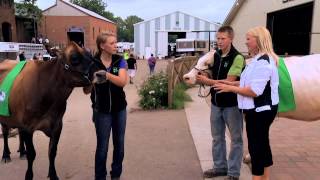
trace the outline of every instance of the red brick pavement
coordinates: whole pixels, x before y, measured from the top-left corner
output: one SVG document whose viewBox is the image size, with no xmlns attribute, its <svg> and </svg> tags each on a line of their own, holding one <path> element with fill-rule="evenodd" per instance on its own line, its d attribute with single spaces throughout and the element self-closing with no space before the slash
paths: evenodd
<svg viewBox="0 0 320 180">
<path fill-rule="evenodd" d="M 307 122 L 284 119 L 285 118 L 277 118 L 271 126 L 270 135 L 271 146 L 273 154 L 273 158 L 274 164 L 271 169 L 271 180 L 320 180 L 320 121 L 311 122 Z M 247 142 L 245 142 L 245 147 L 247 147 Z"/>
</svg>

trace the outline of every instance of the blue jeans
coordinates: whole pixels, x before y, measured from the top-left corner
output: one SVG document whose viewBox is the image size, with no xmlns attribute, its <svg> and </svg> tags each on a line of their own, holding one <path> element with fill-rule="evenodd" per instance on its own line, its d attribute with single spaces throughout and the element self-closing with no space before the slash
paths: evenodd
<svg viewBox="0 0 320 180">
<path fill-rule="evenodd" d="M 124 156 L 124 145 L 126 122 L 126 109 L 125 109 L 118 112 L 109 114 L 97 112 L 93 111 L 93 120 L 96 128 L 97 144 L 95 158 L 95 180 L 106 180 L 107 172 L 106 164 L 108 151 L 110 133 L 112 128 L 112 135 L 114 148 L 113 151 L 113 161 L 111 166 L 112 170 L 111 172 L 111 177 L 120 177 L 122 170 L 122 164 Z"/>
<path fill-rule="evenodd" d="M 210 116 L 212 139 L 213 137 L 212 145 L 213 167 L 217 172 L 228 172 L 229 176 L 239 177 L 240 175 L 241 164 L 243 155 L 243 141 L 242 137 L 243 129 L 243 121 L 242 116 L 237 106 L 231 107 L 219 107 L 212 105 L 211 108 L 211 118 Z M 229 156 L 227 161 L 226 157 L 227 154 L 226 149 L 225 130 L 227 125 L 230 133 L 231 139 L 231 146 Z"/>
<path fill-rule="evenodd" d="M 150 72 L 150 76 L 152 74 L 154 74 L 155 65 L 149 65 Z"/>
</svg>

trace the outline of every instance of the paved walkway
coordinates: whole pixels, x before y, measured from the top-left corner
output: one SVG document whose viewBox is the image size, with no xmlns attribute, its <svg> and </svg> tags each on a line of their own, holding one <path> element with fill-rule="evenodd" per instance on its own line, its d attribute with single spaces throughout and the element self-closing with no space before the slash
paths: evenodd
<svg viewBox="0 0 320 180">
<path fill-rule="evenodd" d="M 308 122 L 299 121 L 282 118 L 277 117 L 271 127 L 270 134 L 270 139 L 274 164 L 271 169 L 271 180 L 300 180 L 304 179 L 309 180 L 320 180 L 320 139 L 319 141 L 320 133 L 320 121 Z M 189 89 L 188 94 L 192 97 L 193 102 L 189 103 L 185 109 L 190 128 L 198 154 L 202 170 L 209 169 L 212 165 L 211 144 L 210 123 L 208 122 L 210 110 L 208 103 L 203 99 L 197 97 L 197 88 Z M 242 164 L 241 175 L 240 179 L 247 180 L 251 179 L 251 175 L 249 167 L 245 164 Z M 246 155 L 247 151 L 247 143 L 246 132 L 244 128 L 244 149 Z M 227 144 L 230 144 L 230 140 L 227 133 Z"/>
<path fill-rule="evenodd" d="M 189 125 L 190 131 L 192 135 L 194 143 L 196 147 L 200 162 L 202 170 L 204 171 L 213 167 L 212 157 L 211 145 L 212 139 L 211 134 L 209 116 L 210 118 L 210 107 L 207 103 L 205 99 L 197 96 L 198 92 L 198 88 L 192 88 L 188 90 L 188 93 L 191 97 L 193 101 L 187 104 L 185 109 Z M 240 175 L 240 180 L 249 180 L 251 177 L 250 170 L 246 164 L 242 164 Z M 228 134 L 226 132 L 227 151 L 229 152 L 230 143 L 230 139 Z M 221 177 L 217 178 L 212 179 L 218 180 L 222 180 L 226 177 Z"/>
<path fill-rule="evenodd" d="M 320 133 L 320 121 L 311 122 L 307 122 L 291 120 L 282 118 L 278 118 L 271 127 L 271 133 L 270 137 L 273 154 L 274 165 L 271 170 L 271 179 L 274 180 L 319 180 L 320 178 Z"/>
<path fill-rule="evenodd" d="M 193 101 L 187 104 L 185 110 L 143 111 L 136 111 L 138 104 L 138 98 L 137 90 L 147 75 L 148 68 L 145 61 L 139 61 L 138 73 L 133 85 L 130 84 L 125 88 L 128 102 L 128 121 L 126 139 L 126 153 L 124 164 L 123 180 L 198 180 L 202 179 L 202 172 L 212 166 L 211 141 L 209 118 L 210 109 L 205 100 L 197 96 L 197 88 L 188 89 L 188 93 L 192 96 Z M 320 121 L 312 122 L 305 122 L 289 120 L 280 118 L 274 122 L 271 128 L 271 142 L 274 158 L 274 165 L 271 170 L 271 180 L 318 180 L 320 175 L 320 139 Z M 92 179 L 95 144 L 94 128 L 92 123 L 89 97 L 82 94 L 81 89 L 75 89 L 68 101 L 67 111 L 64 118 L 64 126 L 60 142 L 56 161 L 57 171 L 61 179 L 84 180 Z M 13 180 L 23 179 L 26 168 L 26 161 L 20 161 L 16 152 L 18 144 L 17 138 L 10 138 L 9 142 L 12 150 L 12 163 L 0 165 L 0 180 L 9 178 Z M 48 158 L 47 154 L 48 138 L 38 131 L 34 139 L 37 155 L 34 165 L 35 180 L 46 179 L 48 168 Z M 248 166 L 242 164 L 240 180 L 249 180 L 251 176 Z M 156 71 L 160 71 L 166 68 L 166 61 L 159 61 L 156 67 Z M 111 148 L 109 152 L 108 168 L 110 166 Z M 0 138 L 0 153 L 3 146 Z M 248 145 L 245 141 L 244 148 Z M 226 142 L 230 144 L 228 137 Z M 224 178 L 214 178 L 219 180 Z"/>
</svg>

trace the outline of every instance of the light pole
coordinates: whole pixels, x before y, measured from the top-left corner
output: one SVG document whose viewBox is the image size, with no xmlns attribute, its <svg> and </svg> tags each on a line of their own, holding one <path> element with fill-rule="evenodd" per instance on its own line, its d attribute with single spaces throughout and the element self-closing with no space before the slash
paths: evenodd
<svg viewBox="0 0 320 180">
<path fill-rule="evenodd" d="M 32 16 L 33 20 L 33 24 L 34 28 L 33 26 L 34 30 L 34 35 L 36 42 L 37 40 L 37 36 L 36 23 L 36 15 L 33 14 Z"/>
</svg>

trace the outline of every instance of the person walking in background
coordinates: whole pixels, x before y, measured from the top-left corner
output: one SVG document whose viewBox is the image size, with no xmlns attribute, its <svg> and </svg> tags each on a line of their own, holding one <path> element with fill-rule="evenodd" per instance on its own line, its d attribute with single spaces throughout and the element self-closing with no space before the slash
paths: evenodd
<svg viewBox="0 0 320 180">
<path fill-rule="evenodd" d="M 94 87 L 91 92 L 91 97 L 93 112 L 93 120 L 96 129 L 97 143 L 95 158 L 95 180 L 106 180 L 107 173 L 106 166 L 108 151 L 110 134 L 112 130 L 113 146 L 113 155 L 111 168 L 111 179 L 113 180 L 120 179 L 122 172 L 122 164 L 124 157 L 124 145 L 127 113 L 126 110 L 127 103 L 125 93 L 123 89 L 127 82 L 126 62 L 121 56 L 117 55 L 116 36 L 108 32 L 102 33 L 97 37 L 96 42 L 98 51 L 95 57 L 94 62 L 98 70 L 94 75 Z"/>
<path fill-rule="evenodd" d="M 38 43 L 41 44 L 43 43 L 43 39 L 41 35 L 40 36 L 38 39 Z"/>
<path fill-rule="evenodd" d="M 38 53 L 38 57 L 37 55 L 38 59 L 39 60 L 43 60 L 43 57 L 41 53 Z"/>
<path fill-rule="evenodd" d="M 134 78 L 136 73 L 137 67 L 136 59 L 134 58 L 133 54 L 130 54 L 130 58 L 127 60 L 128 68 L 128 72 L 130 80 L 130 84 L 133 84 L 133 78 Z"/>
<path fill-rule="evenodd" d="M 37 38 L 33 37 L 32 36 L 31 43 L 36 43 L 36 39 Z"/>
<path fill-rule="evenodd" d="M 221 92 L 232 92 L 238 94 L 238 105 L 244 114 L 245 115 L 247 136 L 248 140 L 248 147 L 251 157 L 253 180 L 270 180 L 270 168 L 273 164 L 272 155 L 269 139 L 269 129 L 276 116 L 278 108 L 279 98 L 278 90 L 279 80 L 277 65 L 278 63 L 278 56 L 274 53 L 271 36 L 268 30 L 264 27 L 256 27 L 249 30 L 246 35 L 246 43 L 249 52 L 253 57 L 251 62 L 246 67 L 241 75 L 240 83 L 236 84 L 226 81 L 214 85 L 215 89 Z"/>
<path fill-rule="evenodd" d="M 39 56 L 35 53 L 34 52 L 32 59 L 33 60 L 39 60 L 38 57 Z"/>
<path fill-rule="evenodd" d="M 127 60 L 129 59 L 129 55 L 128 50 L 124 50 L 123 57 L 126 61 Z"/>
<path fill-rule="evenodd" d="M 213 138 L 212 143 L 213 168 L 205 171 L 203 175 L 206 178 L 211 178 L 219 176 L 224 176 L 228 175 L 227 179 L 232 180 L 238 180 L 240 175 L 241 164 L 243 153 L 243 139 L 242 135 L 243 131 L 243 121 L 242 116 L 238 108 L 237 100 L 237 96 L 234 92 L 219 93 L 213 88 L 211 88 L 211 114 L 210 118 L 212 138 Z M 209 78 L 203 75 L 197 75 L 196 78 L 198 82 L 211 86 L 222 80 L 234 81 L 239 80 L 240 75 L 245 63 L 244 58 L 232 45 L 232 41 L 234 37 L 234 33 L 232 27 L 228 26 L 221 26 L 217 33 L 217 41 L 219 50 L 214 53 L 214 63 L 211 68 L 212 74 L 212 79 Z M 229 157 L 227 158 L 225 134 L 226 126 L 229 130 L 231 138 L 231 145 Z"/>
<path fill-rule="evenodd" d="M 44 44 L 47 45 L 49 45 L 49 41 L 50 42 L 48 38 L 46 37 L 44 40 Z"/>
<path fill-rule="evenodd" d="M 25 61 L 26 59 L 25 54 L 24 56 L 24 51 L 22 51 L 19 55 L 19 61 Z"/>
<path fill-rule="evenodd" d="M 156 59 L 153 55 L 152 53 L 151 55 L 148 59 L 149 71 L 150 69 L 150 75 L 154 74 L 154 71 L 156 63 Z"/>
</svg>

